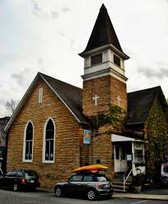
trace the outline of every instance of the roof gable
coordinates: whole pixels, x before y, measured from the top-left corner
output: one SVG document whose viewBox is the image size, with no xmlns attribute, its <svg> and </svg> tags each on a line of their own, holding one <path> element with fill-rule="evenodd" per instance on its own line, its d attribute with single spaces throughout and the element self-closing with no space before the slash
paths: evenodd
<svg viewBox="0 0 168 204">
<path fill-rule="evenodd" d="M 145 123 L 146 120 L 148 116 L 150 110 L 153 104 L 155 99 L 158 97 L 160 97 L 160 99 L 162 102 L 166 115 L 167 113 L 167 103 L 166 105 L 165 100 L 161 87 L 159 86 L 156 87 L 147 89 L 130 93 L 128 93 L 128 108 L 127 113 L 126 125 L 141 124 Z"/>
<path fill-rule="evenodd" d="M 37 82 L 39 79 L 40 78 L 47 84 L 54 93 L 64 104 L 69 110 L 79 123 L 87 123 L 82 113 L 82 89 L 61 81 L 49 76 L 39 72 L 36 76 L 32 82 L 21 100 L 12 116 L 9 121 L 5 129 L 5 131 L 9 131 L 8 130 L 14 121 L 19 112 L 27 99 L 29 95 L 35 86 Z"/>
</svg>

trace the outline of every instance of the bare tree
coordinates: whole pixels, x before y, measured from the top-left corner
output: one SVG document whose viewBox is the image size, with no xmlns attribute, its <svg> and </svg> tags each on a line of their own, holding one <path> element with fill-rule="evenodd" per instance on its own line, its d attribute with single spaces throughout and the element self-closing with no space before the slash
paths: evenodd
<svg viewBox="0 0 168 204">
<path fill-rule="evenodd" d="M 10 100 L 12 101 L 7 101 L 6 104 L 6 108 L 11 111 L 12 115 L 13 114 L 17 106 L 18 102 L 12 99 Z"/>
</svg>

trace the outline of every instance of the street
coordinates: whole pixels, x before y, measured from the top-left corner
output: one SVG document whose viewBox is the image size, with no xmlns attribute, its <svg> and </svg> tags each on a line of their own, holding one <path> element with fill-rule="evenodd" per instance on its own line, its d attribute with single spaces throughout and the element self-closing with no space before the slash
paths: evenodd
<svg viewBox="0 0 168 204">
<path fill-rule="evenodd" d="M 53 193 L 40 191 L 32 192 L 15 192 L 8 190 L 1 189 L 0 192 L 0 204 L 33 204 L 37 203 L 44 204 L 56 204 L 54 203 L 61 204 L 88 204 L 92 203 L 111 204 L 139 204 L 143 203 L 148 204 L 167 204 L 167 201 L 153 200 L 134 199 L 122 198 L 113 198 L 106 200 L 89 201 L 84 199 L 68 198 L 62 197 L 64 198 L 59 198 L 55 197 Z"/>
</svg>

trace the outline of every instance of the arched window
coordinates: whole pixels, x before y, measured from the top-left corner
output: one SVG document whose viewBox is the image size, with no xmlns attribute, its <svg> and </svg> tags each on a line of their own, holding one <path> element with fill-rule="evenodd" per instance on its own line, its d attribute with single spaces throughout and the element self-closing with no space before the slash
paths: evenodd
<svg viewBox="0 0 168 204">
<path fill-rule="evenodd" d="M 45 127 L 44 138 L 43 147 L 44 145 L 43 152 L 43 161 L 46 162 L 53 162 L 54 160 L 54 156 L 55 152 L 54 151 L 55 135 L 55 130 L 54 121 L 53 123 L 52 119 L 49 119 L 46 124 Z"/>
<path fill-rule="evenodd" d="M 25 129 L 25 133 L 24 148 L 24 157 L 23 157 L 25 161 L 32 161 L 33 157 L 33 126 L 31 122 L 28 122 L 28 123 Z"/>
</svg>

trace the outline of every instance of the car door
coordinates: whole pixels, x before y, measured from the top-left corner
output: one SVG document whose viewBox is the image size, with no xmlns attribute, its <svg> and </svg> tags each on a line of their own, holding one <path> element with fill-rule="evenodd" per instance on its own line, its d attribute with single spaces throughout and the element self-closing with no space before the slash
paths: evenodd
<svg viewBox="0 0 168 204">
<path fill-rule="evenodd" d="M 17 172 L 15 171 L 11 171 L 7 173 L 4 179 L 4 185 L 7 187 L 12 187 L 14 183 L 15 179 L 16 181 L 17 176 Z"/>
<path fill-rule="evenodd" d="M 77 196 L 77 195 L 81 194 L 81 188 L 82 180 L 83 176 L 79 174 L 76 174 L 72 176 L 65 185 L 64 188 L 66 194 L 71 195 Z"/>
<path fill-rule="evenodd" d="M 92 175 L 90 174 L 86 175 L 84 175 L 82 184 L 82 188 L 81 188 L 83 192 L 86 192 L 89 187 L 93 186 L 94 179 Z"/>
<path fill-rule="evenodd" d="M 5 187 L 8 187 L 9 185 L 11 174 L 13 172 L 10 171 L 6 173 L 2 181 L 2 185 Z"/>
</svg>

